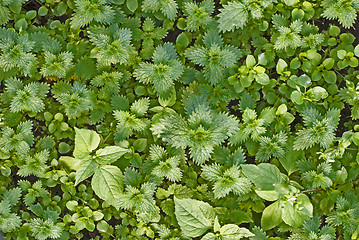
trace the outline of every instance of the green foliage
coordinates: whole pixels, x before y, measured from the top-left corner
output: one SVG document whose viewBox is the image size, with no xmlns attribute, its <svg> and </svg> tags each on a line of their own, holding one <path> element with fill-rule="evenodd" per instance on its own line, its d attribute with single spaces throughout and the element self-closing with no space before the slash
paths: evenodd
<svg viewBox="0 0 359 240">
<path fill-rule="evenodd" d="M 22 154 L 27 153 L 30 149 L 34 142 L 34 138 L 32 130 L 33 124 L 31 121 L 27 121 L 19 124 L 15 130 L 12 128 L 6 126 L 1 129 L 2 138 L 1 136 L 1 138 L 2 146 L 1 146 L 4 151 L 14 151 L 18 154 Z"/>
<path fill-rule="evenodd" d="M 150 0 L 144 0 L 142 4 L 142 10 L 145 12 L 155 12 L 159 11 L 170 20 L 174 20 L 177 15 L 178 4 L 177 4 L 175 0 L 158 0 L 154 1 Z"/>
<path fill-rule="evenodd" d="M 96 194 L 102 199 L 114 205 L 117 205 L 117 199 L 120 195 L 123 189 L 122 171 L 118 167 L 109 165 L 117 160 L 128 151 L 128 150 L 118 146 L 108 146 L 96 151 L 95 156 L 90 154 L 97 148 L 100 143 L 100 137 L 95 131 L 75 128 L 76 135 L 75 136 L 75 148 L 73 152 L 74 158 L 65 156 L 59 159 L 62 161 L 72 169 L 76 171 L 75 185 L 77 185 L 81 182 L 92 176 L 91 186 Z"/>
<path fill-rule="evenodd" d="M 134 77 L 142 83 L 149 84 L 153 84 L 154 89 L 160 97 L 164 97 L 168 96 L 168 93 L 171 93 L 172 88 L 174 85 L 174 81 L 179 79 L 183 72 L 183 65 L 179 60 L 174 47 L 172 44 L 167 44 L 167 43 L 162 46 L 158 46 L 154 51 L 152 58 L 153 64 L 149 63 L 141 63 L 138 68 L 134 72 Z"/>
<path fill-rule="evenodd" d="M 287 141 L 287 137 L 285 133 L 281 132 L 280 133 L 275 135 L 271 138 L 265 136 L 259 137 L 259 140 L 260 146 L 256 155 L 257 160 L 262 162 L 267 161 L 269 160 L 271 156 L 278 158 L 283 158 L 285 155 L 285 146 Z"/>
<path fill-rule="evenodd" d="M 359 235 L 359 149 L 359 100 L 359 54 L 358 35 L 355 31 L 359 0 L 322 0 L 318 1 L 290 0 L 96 0 L 0 0 L 0 231 L 6 239 L 64 240 L 73 239 L 133 240 L 162 239 L 183 240 L 194 239 L 307 240 L 358 239 Z"/>
<path fill-rule="evenodd" d="M 21 196 L 21 189 L 19 188 L 15 188 L 8 190 L 4 193 L 0 202 L 0 230 L 5 233 L 13 231 L 21 225 L 22 221 L 20 217 L 15 213 L 11 213 L 11 208 L 16 205 L 17 205 Z"/>
<path fill-rule="evenodd" d="M 195 46 L 191 47 L 186 50 L 185 55 L 189 60 L 202 67 L 203 67 L 203 71 L 204 77 L 207 81 L 214 85 L 219 84 L 223 78 L 223 71 L 227 68 L 234 66 L 236 62 L 241 56 L 240 51 L 232 47 L 223 45 L 223 41 L 221 37 L 215 31 L 207 32 L 203 38 L 203 43 L 206 47 L 200 46 Z"/>
<path fill-rule="evenodd" d="M 21 71 L 25 76 L 29 76 L 33 75 L 33 71 L 36 66 L 37 60 L 36 55 L 31 52 L 35 43 L 35 42 L 30 40 L 28 34 L 23 35 L 19 35 L 7 29 L 1 28 L 0 31 L 0 50 L 1 48 L 0 61 L 1 69 L 6 72 L 11 71 Z"/>
<path fill-rule="evenodd" d="M 315 144 L 319 144 L 322 148 L 328 148 L 334 140 L 335 136 L 335 131 L 337 127 L 339 121 L 340 115 L 340 109 L 331 109 L 327 111 L 325 116 L 323 117 L 317 109 L 311 108 L 305 108 L 301 113 L 303 121 L 305 128 L 298 131 L 295 139 L 294 146 L 294 150 L 306 149 L 311 147 Z"/>
<path fill-rule="evenodd" d="M 116 25 L 112 25 L 110 29 L 106 29 L 102 27 L 98 27 L 90 28 L 89 32 L 89 36 L 90 40 L 95 46 L 91 52 L 91 57 L 96 58 L 99 66 L 109 66 L 112 64 L 127 64 L 130 59 L 130 55 L 134 55 L 134 52 L 130 42 L 132 38 L 132 33 L 130 29 L 126 28 L 120 28 Z"/>
<path fill-rule="evenodd" d="M 220 9 L 220 14 L 218 14 L 219 20 L 218 19 L 219 25 L 219 29 L 223 32 L 228 31 L 232 31 L 239 28 L 242 29 L 247 25 L 250 20 L 257 20 L 262 18 L 264 9 L 272 4 L 278 2 L 275 0 L 265 1 L 259 0 L 261 1 L 245 0 L 247 1 L 239 2 L 234 1 L 232 2 L 228 2 L 226 6 L 225 4 L 223 9 Z"/>
<path fill-rule="evenodd" d="M 65 77 L 68 70 L 70 69 L 73 57 L 73 54 L 69 52 L 63 52 L 57 55 L 54 54 L 50 52 L 46 52 L 44 53 L 45 63 L 41 68 L 41 72 L 44 77 L 49 76 L 55 76 L 60 78 L 64 78 Z"/>
<path fill-rule="evenodd" d="M 70 118 L 76 118 L 80 116 L 82 112 L 87 111 L 93 108 L 91 103 L 86 85 L 80 82 L 75 82 L 72 87 L 68 82 L 57 82 L 52 89 L 52 93 L 58 102 L 60 102 L 64 108 L 66 115 Z"/>
<path fill-rule="evenodd" d="M 214 147 L 217 146 L 238 129 L 238 123 L 236 119 L 224 113 L 215 113 L 210 107 L 206 100 L 196 96 L 186 100 L 185 105 L 187 119 L 185 119 L 176 113 L 175 114 L 171 114 L 161 119 L 159 123 L 153 125 L 151 129 L 156 136 L 161 138 L 171 146 L 184 149 L 190 146 L 190 154 L 196 164 L 204 164 L 210 157 Z"/>
<path fill-rule="evenodd" d="M 97 0 L 93 1 L 85 0 L 75 0 L 76 9 L 71 20 L 71 27 L 76 28 L 84 27 L 94 21 L 101 24 L 109 24 L 113 22 L 115 18 L 115 13 L 114 9 L 110 6 L 106 4 L 108 2 L 105 0 Z"/>
<path fill-rule="evenodd" d="M 323 11 L 322 16 L 330 20 L 335 19 L 337 19 L 343 27 L 348 28 L 352 27 L 354 22 L 357 17 L 357 12 L 359 8 L 359 2 L 356 0 L 341 0 L 337 1 L 329 0 L 323 0 L 321 4 L 322 5 L 324 10 Z"/>
<path fill-rule="evenodd" d="M 148 128 L 149 122 L 147 118 L 142 118 L 147 113 L 149 105 L 149 101 L 146 97 L 135 101 L 131 106 L 130 111 L 115 110 L 113 114 L 115 118 L 118 122 L 117 127 L 116 137 L 118 140 L 122 140 L 126 139 L 135 132 L 142 132 Z"/>
<path fill-rule="evenodd" d="M 187 30 L 191 32 L 198 31 L 200 27 L 205 28 L 209 23 L 212 20 L 210 15 L 213 13 L 214 9 L 214 4 L 213 0 L 205 0 L 198 4 L 197 4 L 193 2 L 185 2 L 184 5 L 184 14 L 187 18 L 186 19 L 186 25 L 185 30 Z"/>
<path fill-rule="evenodd" d="M 213 192 L 215 198 L 223 198 L 231 192 L 237 195 L 242 196 L 248 193 L 251 189 L 251 185 L 250 180 L 242 176 L 239 166 L 235 165 L 227 169 L 217 164 L 209 165 L 202 165 L 202 177 L 207 180 L 213 183 Z"/>
<path fill-rule="evenodd" d="M 41 112 L 45 107 L 43 100 L 48 92 L 49 88 L 48 84 L 33 82 L 29 83 L 26 85 L 20 80 L 16 78 L 10 78 L 5 80 L 5 90 L 1 97 L 2 102 L 6 105 L 10 107 L 10 111 L 14 113 L 21 112 Z"/>
</svg>

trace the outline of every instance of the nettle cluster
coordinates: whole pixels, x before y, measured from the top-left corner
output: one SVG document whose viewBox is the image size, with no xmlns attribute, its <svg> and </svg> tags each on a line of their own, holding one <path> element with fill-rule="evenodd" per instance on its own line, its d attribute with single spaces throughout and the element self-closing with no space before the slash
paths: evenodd
<svg viewBox="0 0 359 240">
<path fill-rule="evenodd" d="M 244 239 L 255 240 L 310 240 L 359 239 L 359 123 L 359 43 L 357 14 L 359 10 L 358 0 L 132 0 L 0 0 L 0 230 L 7 239 L 26 240 L 109 239 L 128 240 L 155 239 L 182 240 L 191 239 L 214 240 Z"/>
</svg>

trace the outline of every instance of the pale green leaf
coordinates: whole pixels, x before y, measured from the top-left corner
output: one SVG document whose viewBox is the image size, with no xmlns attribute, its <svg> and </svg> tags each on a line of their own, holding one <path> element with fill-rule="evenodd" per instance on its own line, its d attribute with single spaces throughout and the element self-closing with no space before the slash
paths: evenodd
<svg viewBox="0 0 359 240">
<path fill-rule="evenodd" d="M 262 163 L 258 165 L 246 164 L 248 165 L 242 165 L 242 170 L 243 168 L 244 173 L 259 189 L 264 190 L 274 190 L 274 184 L 280 183 L 281 182 L 281 178 L 279 169 L 275 166 L 271 164 L 267 163 Z"/>
<path fill-rule="evenodd" d="M 280 162 L 285 169 L 288 173 L 288 175 L 289 175 L 297 170 L 296 163 L 298 161 L 304 158 L 305 155 L 304 152 L 305 151 L 299 150 L 298 151 L 293 149 L 294 137 L 292 136 L 288 138 L 287 145 L 287 151 L 286 155 L 282 158 L 279 159 Z"/>
<path fill-rule="evenodd" d="M 284 206 L 282 213 L 282 218 L 285 223 L 291 226 L 296 227 L 300 227 L 303 223 L 307 216 L 300 214 L 300 211 L 295 208 L 290 202 L 287 202 Z"/>
<path fill-rule="evenodd" d="M 280 201 L 276 201 L 264 209 L 261 220 L 261 226 L 264 231 L 271 229 L 277 226 L 281 221 L 281 217 L 282 213 L 281 209 L 281 205 Z"/>
<path fill-rule="evenodd" d="M 86 129 L 80 129 L 75 127 L 75 148 L 73 154 L 75 158 L 83 159 L 81 158 L 83 158 L 97 148 L 100 142 L 100 137 L 95 131 Z"/>
<path fill-rule="evenodd" d="M 109 165 L 105 165 L 100 167 L 96 170 L 91 183 L 93 189 L 97 196 L 111 204 L 116 206 L 116 199 L 120 197 L 123 190 L 123 185 L 122 172 L 118 167 Z"/>
<path fill-rule="evenodd" d="M 269 191 L 265 191 L 255 190 L 256 194 L 260 197 L 268 201 L 276 201 L 279 197 L 278 193 L 274 190 Z"/>
<path fill-rule="evenodd" d="M 177 199 L 175 196 L 174 200 L 175 204 L 175 215 L 179 225 L 180 225 L 181 229 L 186 236 L 191 237 L 196 237 L 200 236 L 206 232 L 212 225 L 212 221 L 213 221 L 215 217 L 215 213 L 213 207 L 207 203 L 200 201 L 192 199 Z"/>
<path fill-rule="evenodd" d="M 75 186 L 89 177 L 94 173 L 98 166 L 98 165 L 94 159 L 85 159 L 87 160 L 82 160 L 76 172 L 75 185 Z"/>
<path fill-rule="evenodd" d="M 117 160 L 122 156 L 130 150 L 117 146 L 107 146 L 107 147 L 100 149 L 96 151 L 96 161 L 100 164 L 109 164 L 116 161 Z"/>
<path fill-rule="evenodd" d="M 79 167 L 81 163 L 81 161 L 82 160 L 78 159 L 72 157 L 66 156 L 61 156 L 59 159 L 60 162 L 66 167 L 70 170 L 72 170 L 77 171 L 77 170 Z"/>
<path fill-rule="evenodd" d="M 235 240 L 240 239 L 244 237 L 250 237 L 255 235 L 249 231 L 249 230 L 245 228 L 241 228 L 234 224 L 228 224 L 223 226 L 222 226 L 220 230 L 220 233 L 222 237 L 222 240 Z"/>
</svg>

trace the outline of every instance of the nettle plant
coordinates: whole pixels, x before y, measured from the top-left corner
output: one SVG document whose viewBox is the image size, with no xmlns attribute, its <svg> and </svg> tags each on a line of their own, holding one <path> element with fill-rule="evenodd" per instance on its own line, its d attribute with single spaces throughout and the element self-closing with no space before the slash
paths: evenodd
<svg viewBox="0 0 359 240">
<path fill-rule="evenodd" d="M 76 239 L 103 240 L 190 239 L 213 240 L 245 239 L 254 240 L 349 240 L 359 239 L 359 66 L 358 22 L 359 0 L 353 0 L 138 0 L 0 0 L 0 232 L 6 239 L 65 240 Z"/>
</svg>

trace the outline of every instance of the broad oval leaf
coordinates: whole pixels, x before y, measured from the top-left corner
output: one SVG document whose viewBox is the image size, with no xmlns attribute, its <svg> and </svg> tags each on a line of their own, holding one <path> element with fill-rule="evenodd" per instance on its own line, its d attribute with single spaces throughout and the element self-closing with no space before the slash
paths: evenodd
<svg viewBox="0 0 359 240">
<path fill-rule="evenodd" d="M 220 230 L 220 234 L 221 234 L 223 240 L 235 240 L 240 239 L 244 237 L 248 237 L 255 236 L 255 235 L 245 228 L 241 228 L 234 224 L 227 224 L 223 226 L 222 226 Z"/>
<path fill-rule="evenodd" d="M 74 170 L 77 171 L 81 163 L 81 160 L 79 159 L 67 156 L 61 156 L 59 159 L 59 160 L 64 166 L 70 170 Z"/>
<path fill-rule="evenodd" d="M 257 195 L 265 200 L 270 201 L 276 201 L 279 197 L 278 193 L 274 190 L 269 191 L 265 191 L 255 190 L 255 191 Z"/>
<path fill-rule="evenodd" d="M 242 165 L 242 170 L 243 168 L 244 173 L 259 189 L 264 190 L 274 190 L 274 184 L 282 183 L 281 182 L 281 177 L 279 169 L 275 166 L 271 164 L 267 163 L 262 163 L 257 166 L 252 164 L 250 164 Z"/>
<path fill-rule="evenodd" d="M 292 203 L 288 202 L 284 205 L 284 207 L 282 213 L 282 218 L 285 223 L 291 226 L 296 227 L 300 227 L 303 223 L 307 216 L 303 214 L 293 206 Z"/>
<path fill-rule="evenodd" d="M 131 12 L 135 12 L 138 6 L 138 4 L 137 0 L 127 0 L 126 5 L 127 7 Z"/>
<path fill-rule="evenodd" d="M 120 195 L 123 191 L 123 179 L 121 170 L 117 166 L 105 165 L 100 167 L 96 170 L 91 183 L 93 189 L 97 196 L 111 204 L 116 206 L 116 199 L 120 197 Z"/>
<path fill-rule="evenodd" d="M 109 164 L 114 162 L 117 160 L 126 153 L 130 151 L 129 150 L 118 146 L 110 146 L 103 148 L 96 151 L 96 161 L 100 164 Z"/>
<path fill-rule="evenodd" d="M 206 203 L 205 202 L 192 199 L 177 199 L 175 196 L 174 200 L 175 204 L 175 215 L 179 225 L 180 225 L 181 229 L 186 236 L 191 237 L 196 237 L 200 236 L 206 232 L 210 228 L 215 217 L 215 213 L 213 207 Z"/>
<path fill-rule="evenodd" d="M 281 217 L 282 213 L 281 208 L 281 203 L 280 201 L 276 201 L 264 209 L 261 220 L 261 226 L 264 231 L 271 229 L 277 226 L 281 221 Z"/>
<path fill-rule="evenodd" d="M 73 154 L 75 158 L 77 158 L 81 159 L 88 155 L 90 153 L 97 148 L 100 142 L 100 137 L 95 131 L 86 129 L 80 129 L 75 127 L 75 148 Z"/>
</svg>

